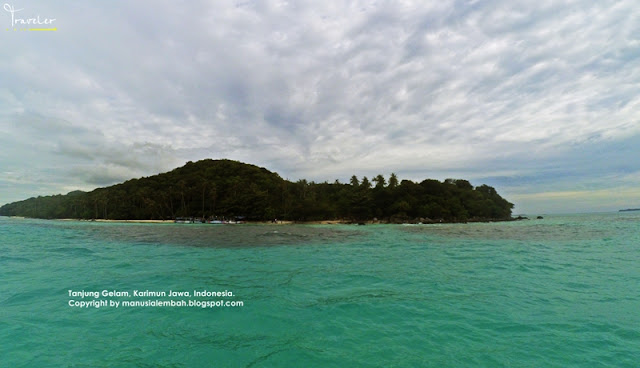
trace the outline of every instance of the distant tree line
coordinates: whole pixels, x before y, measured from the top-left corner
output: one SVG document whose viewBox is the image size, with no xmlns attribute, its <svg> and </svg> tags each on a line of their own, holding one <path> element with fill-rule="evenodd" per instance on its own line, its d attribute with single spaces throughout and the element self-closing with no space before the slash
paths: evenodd
<svg viewBox="0 0 640 368">
<path fill-rule="evenodd" d="M 349 183 L 318 183 L 301 180 L 294 182 L 283 179 L 277 174 L 256 166 L 229 160 L 208 160 L 189 163 L 170 172 L 129 181 L 89 192 L 75 191 L 64 195 L 42 196 L 0 206 L 0 215 L 55 219 L 60 218 L 130 220 L 135 219 L 174 219 L 178 217 L 190 217 L 206 219 L 238 218 L 266 221 L 276 219 L 302 221 L 337 219 L 360 221 L 376 219 L 385 222 L 430 221 L 435 222 L 455 222 L 511 219 L 512 204 L 501 197 L 494 188 L 484 185 L 473 187 L 467 180 L 448 179 L 443 182 L 430 179 L 417 183 L 407 180 L 400 181 L 394 173 L 386 180 L 381 174 L 371 179 L 352 176 Z"/>
</svg>

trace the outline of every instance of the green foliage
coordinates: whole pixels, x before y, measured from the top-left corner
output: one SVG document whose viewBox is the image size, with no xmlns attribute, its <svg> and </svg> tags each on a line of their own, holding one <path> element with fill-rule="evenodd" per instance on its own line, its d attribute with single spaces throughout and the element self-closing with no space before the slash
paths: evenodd
<svg viewBox="0 0 640 368">
<path fill-rule="evenodd" d="M 357 176 L 355 175 L 353 175 L 350 180 L 350 184 L 355 187 L 359 186 L 359 182 Z"/>
<path fill-rule="evenodd" d="M 392 173 L 389 180 L 389 185 L 387 186 L 391 189 L 393 189 L 397 187 L 398 183 L 398 179 L 395 173 Z"/>
<path fill-rule="evenodd" d="M 385 187 L 386 183 L 385 179 L 384 179 L 383 175 L 380 174 L 371 180 L 376 183 L 375 187 L 378 189 L 381 189 Z"/>
<path fill-rule="evenodd" d="M 387 186 L 382 175 L 374 177 L 375 186 L 364 176 L 361 182 L 354 174 L 349 184 L 309 182 L 303 179 L 295 183 L 283 179 L 277 174 L 256 166 L 229 160 L 208 160 L 189 162 L 184 166 L 163 174 L 137 179 L 89 192 L 74 191 L 67 194 L 33 198 L 0 206 L 0 215 L 40 218 L 124 219 L 172 219 L 178 217 L 191 217 L 208 219 L 241 217 L 250 220 L 271 220 L 275 218 L 300 221 L 338 219 L 360 221 L 375 218 L 385 221 L 410 221 L 421 218 L 445 222 L 510 218 L 513 205 L 501 197 L 494 188 L 484 185 L 475 188 L 466 180 L 448 179 L 444 182 L 428 179 L 416 184 L 406 179 L 399 183 L 396 175 L 392 173 Z"/>
</svg>

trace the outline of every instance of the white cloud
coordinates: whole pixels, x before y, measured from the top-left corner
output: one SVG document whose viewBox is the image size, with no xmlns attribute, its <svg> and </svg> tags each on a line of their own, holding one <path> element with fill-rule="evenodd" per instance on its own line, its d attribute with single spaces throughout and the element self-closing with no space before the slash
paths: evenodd
<svg viewBox="0 0 640 368">
<path fill-rule="evenodd" d="M 640 11 L 633 1 L 449 1 L 377 3 L 360 2 L 191 2 L 179 5 L 151 1 L 94 3 L 26 1 L 23 8 L 57 17 L 58 32 L 45 33 L 4 31 L 0 53 L 0 141 L 6 149 L 0 161 L 10 171 L 51 182 L 46 188 L 86 187 L 171 169 L 187 161 L 208 157 L 237 159 L 274 169 L 291 178 L 321 180 L 395 172 L 414 179 L 455 176 L 487 181 L 524 199 L 522 190 L 568 191 L 572 181 L 607 183 L 601 178 L 640 170 L 630 157 L 639 152 L 628 143 L 640 135 L 640 124 L 635 114 L 640 103 L 640 26 L 636 21 Z M 7 201 L 42 193 L 11 184 L 0 196 Z M 614 148 L 623 141 L 628 157 L 617 154 Z M 0 182 L 15 183 L 10 175 L 0 173 Z M 624 165 L 611 166 L 612 159 L 623 160 Z"/>
</svg>

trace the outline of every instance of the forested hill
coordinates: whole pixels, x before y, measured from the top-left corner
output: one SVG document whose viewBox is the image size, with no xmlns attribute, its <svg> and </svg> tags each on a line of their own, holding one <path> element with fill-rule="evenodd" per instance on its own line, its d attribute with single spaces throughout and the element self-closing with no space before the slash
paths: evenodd
<svg viewBox="0 0 640 368">
<path fill-rule="evenodd" d="M 184 166 L 163 174 L 137 179 L 89 192 L 74 191 L 67 194 L 33 198 L 0 206 L 0 215 L 43 218 L 112 219 L 118 220 L 171 219 L 178 217 L 192 217 L 209 219 L 242 217 L 248 220 L 270 220 L 274 219 L 302 221 L 338 219 L 361 221 L 375 219 L 391 222 L 422 221 L 448 222 L 502 220 L 511 218 L 512 204 L 501 197 L 494 188 L 486 185 L 474 187 L 466 180 L 447 179 L 443 182 L 428 179 L 418 183 L 407 180 L 399 181 L 394 173 L 387 180 L 381 175 L 371 179 L 352 177 L 349 183 L 318 183 L 302 180 L 291 182 L 283 179 L 277 174 L 256 166 L 235 161 L 209 159 L 196 162 L 189 162 Z"/>
</svg>

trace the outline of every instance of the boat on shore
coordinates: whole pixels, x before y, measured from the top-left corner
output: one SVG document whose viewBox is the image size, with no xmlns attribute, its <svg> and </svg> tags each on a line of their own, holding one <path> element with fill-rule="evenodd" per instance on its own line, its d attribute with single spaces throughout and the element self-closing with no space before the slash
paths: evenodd
<svg viewBox="0 0 640 368">
<path fill-rule="evenodd" d="M 243 223 L 242 221 L 226 220 L 212 220 L 207 223 L 212 224 L 239 224 Z"/>
<path fill-rule="evenodd" d="M 176 217 L 174 221 L 174 223 L 196 223 L 196 221 L 196 219 L 192 217 Z M 200 222 L 200 220 L 197 221 L 198 222 Z"/>
<path fill-rule="evenodd" d="M 241 224 L 245 222 L 240 218 L 236 218 L 232 220 L 224 218 L 220 219 L 215 218 L 213 219 L 208 219 L 193 217 L 176 217 L 173 223 L 190 224 L 198 223 L 209 224 Z"/>
<path fill-rule="evenodd" d="M 211 218 L 207 221 L 205 221 L 206 223 L 213 224 L 242 224 L 246 218 L 245 216 L 236 216 L 231 218 L 233 218 L 234 219 L 230 219 L 225 217 L 220 218 L 216 217 Z"/>
</svg>

